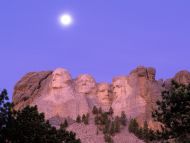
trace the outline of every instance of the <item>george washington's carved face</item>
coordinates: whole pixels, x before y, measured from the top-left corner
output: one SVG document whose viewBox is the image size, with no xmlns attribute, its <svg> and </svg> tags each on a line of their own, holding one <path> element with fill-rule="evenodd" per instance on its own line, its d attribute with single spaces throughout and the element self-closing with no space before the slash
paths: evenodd
<svg viewBox="0 0 190 143">
<path fill-rule="evenodd" d="M 79 75 L 81 76 L 77 77 L 76 82 L 76 89 L 78 93 L 87 94 L 89 93 L 95 88 L 96 84 L 96 83 L 93 77 L 89 75 L 85 74 L 83 75 Z"/>
<path fill-rule="evenodd" d="M 62 68 L 60 68 L 56 69 L 53 73 L 52 82 L 52 88 L 56 88 L 54 89 L 58 88 L 56 89 L 67 87 L 70 82 L 72 78 L 71 77 L 70 73 L 66 70 Z"/>
<path fill-rule="evenodd" d="M 111 89 L 109 84 L 105 83 L 100 83 L 98 86 L 98 90 L 97 94 L 99 101 L 106 104 L 106 103 L 110 103 L 111 101 Z"/>
</svg>

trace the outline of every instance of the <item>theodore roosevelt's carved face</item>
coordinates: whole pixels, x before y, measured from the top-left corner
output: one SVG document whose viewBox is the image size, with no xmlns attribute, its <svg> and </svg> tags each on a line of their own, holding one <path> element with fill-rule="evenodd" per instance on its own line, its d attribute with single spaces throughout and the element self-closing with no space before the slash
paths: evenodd
<svg viewBox="0 0 190 143">
<path fill-rule="evenodd" d="M 68 85 L 72 78 L 71 77 L 70 73 L 66 70 L 62 68 L 60 68 L 56 69 L 53 73 L 52 82 L 52 87 L 56 89 L 57 88 L 63 88 L 67 86 L 68 86 Z"/>
<path fill-rule="evenodd" d="M 89 75 L 85 74 L 83 75 L 79 75 L 81 76 L 77 77 L 76 82 L 76 90 L 80 93 L 87 94 L 91 92 L 93 88 L 94 89 L 96 85 L 96 83 L 93 77 Z"/>
<path fill-rule="evenodd" d="M 100 83 L 98 86 L 98 92 L 97 93 L 99 101 L 103 103 L 110 103 L 111 101 L 111 96 L 110 98 L 111 94 L 111 89 L 109 84 L 105 83 Z"/>
</svg>

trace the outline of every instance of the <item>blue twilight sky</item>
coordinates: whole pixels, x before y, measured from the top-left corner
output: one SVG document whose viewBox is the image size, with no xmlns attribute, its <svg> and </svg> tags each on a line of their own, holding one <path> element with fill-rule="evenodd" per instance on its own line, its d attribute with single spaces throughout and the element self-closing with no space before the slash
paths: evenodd
<svg viewBox="0 0 190 143">
<path fill-rule="evenodd" d="M 134 68 L 139 65 L 152 66 L 157 69 L 157 78 L 167 78 L 171 77 L 180 70 L 185 69 L 190 70 L 190 0 L 0 0 L 0 89 L 7 88 L 11 96 L 15 83 L 26 73 L 30 71 L 52 70 L 58 67 L 65 67 L 70 71 L 74 79 L 78 74 L 87 73 L 92 74 L 98 82 L 103 81 L 110 82 L 113 76 L 127 74 Z M 73 16 L 74 22 L 72 26 L 65 28 L 59 23 L 59 16 L 65 12 L 69 13 Z"/>
</svg>

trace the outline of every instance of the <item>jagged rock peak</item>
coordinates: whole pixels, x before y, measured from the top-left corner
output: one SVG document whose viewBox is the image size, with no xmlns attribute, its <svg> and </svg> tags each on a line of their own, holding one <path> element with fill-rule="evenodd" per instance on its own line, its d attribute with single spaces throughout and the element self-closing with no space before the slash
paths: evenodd
<svg viewBox="0 0 190 143">
<path fill-rule="evenodd" d="M 150 80 L 150 81 L 154 81 L 155 79 L 156 73 L 156 69 L 152 67 L 149 67 L 147 68 L 143 66 L 138 66 L 138 67 L 130 72 L 131 75 L 136 75 L 140 77 L 144 77 Z"/>
</svg>

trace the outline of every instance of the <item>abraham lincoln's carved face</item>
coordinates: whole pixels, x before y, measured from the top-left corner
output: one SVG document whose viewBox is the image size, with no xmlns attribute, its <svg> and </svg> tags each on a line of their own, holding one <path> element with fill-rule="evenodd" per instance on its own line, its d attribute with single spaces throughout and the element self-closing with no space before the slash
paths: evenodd
<svg viewBox="0 0 190 143">
<path fill-rule="evenodd" d="M 77 77 L 76 82 L 76 89 L 78 93 L 87 94 L 91 92 L 93 88 L 94 89 L 96 85 L 96 83 L 93 77 L 89 75 L 85 74 L 83 75 L 79 75 L 81 76 Z"/>
<path fill-rule="evenodd" d="M 112 85 L 113 87 L 113 93 L 115 97 L 122 96 L 120 95 L 126 94 L 126 82 L 127 82 L 125 77 L 120 77 L 113 79 Z"/>
<path fill-rule="evenodd" d="M 110 98 L 111 94 L 111 89 L 109 84 L 105 83 L 100 83 L 98 86 L 98 90 L 97 95 L 100 102 L 105 103 L 110 103 L 111 101 L 111 96 Z"/>
<path fill-rule="evenodd" d="M 52 82 L 52 87 L 56 89 L 60 88 L 64 88 L 64 87 L 68 86 L 68 85 L 71 80 L 72 79 L 70 74 L 67 70 L 62 68 L 60 68 L 56 69 L 53 73 Z"/>
</svg>

